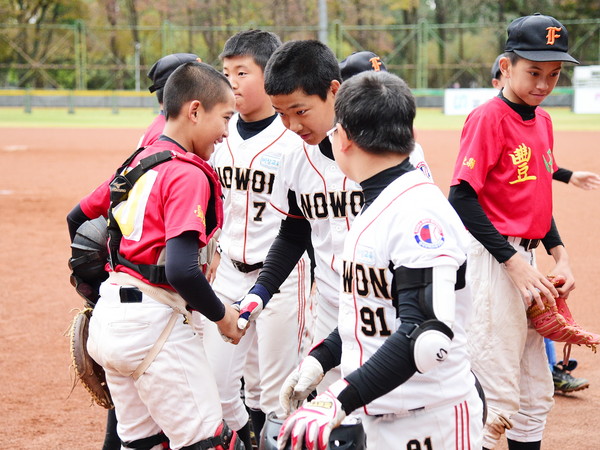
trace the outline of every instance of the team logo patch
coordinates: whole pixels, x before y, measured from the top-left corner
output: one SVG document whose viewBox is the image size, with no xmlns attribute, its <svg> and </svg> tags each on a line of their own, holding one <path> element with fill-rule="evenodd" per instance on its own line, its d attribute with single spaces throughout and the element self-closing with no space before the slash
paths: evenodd
<svg viewBox="0 0 600 450">
<path fill-rule="evenodd" d="M 359 261 L 365 264 L 371 265 L 375 265 L 375 254 L 373 248 L 362 245 L 357 247 L 356 252 L 356 261 Z"/>
<path fill-rule="evenodd" d="M 416 168 L 420 170 L 427 178 L 432 179 L 432 177 L 428 167 L 424 162 L 419 162 Z"/>
<path fill-rule="evenodd" d="M 276 170 L 279 168 L 281 156 L 272 155 L 266 154 L 268 155 L 263 155 L 260 161 L 260 165 L 265 168 L 271 170 Z"/>
<path fill-rule="evenodd" d="M 194 214 L 198 217 L 204 226 L 206 226 L 206 221 L 204 212 L 199 204 L 195 210 L 194 209 Z"/>
<path fill-rule="evenodd" d="M 445 240 L 442 228 L 438 223 L 430 219 L 426 219 L 418 222 L 414 230 L 414 234 L 417 244 L 424 248 L 433 249 L 441 247 Z"/>
</svg>

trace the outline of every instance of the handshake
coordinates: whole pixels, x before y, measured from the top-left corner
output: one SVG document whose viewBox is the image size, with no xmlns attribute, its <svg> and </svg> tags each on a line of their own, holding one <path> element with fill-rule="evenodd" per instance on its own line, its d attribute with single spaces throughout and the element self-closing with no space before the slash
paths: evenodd
<svg viewBox="0 0 600 450">
<path fill-rule="evenodd" d="M 269 301 L 271 296 L 267 290 L 261 285 L 255 285 L 244 298 L 230 306 L 226 306 L 226 312 L 225 316 L 221 321 L 217 322 L 221 335 L 226 342 L 237 344 L 245 332 L 249 322 L 255 320 Z"/>
</svg>

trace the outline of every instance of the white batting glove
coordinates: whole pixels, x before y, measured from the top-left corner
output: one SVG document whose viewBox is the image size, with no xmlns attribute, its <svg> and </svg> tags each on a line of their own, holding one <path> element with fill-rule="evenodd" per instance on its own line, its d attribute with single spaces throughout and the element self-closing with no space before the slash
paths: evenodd
<svg viewBox="0 0 600 450">
<path fill-rule="evenodd" d="M 278 449 L 284 450 L 288 440 L 290 437 L 292 450 L 300 450 L 304 447 L 309 450 L 327 450 L 330 434 L 333 429 L 340 425 L 346 416 L 341 404 L 337 399 L 337 395 L 349 384 L 343 379 L 332 384 L 329 389 L 295 412 L 285 420 L 280 430 L 277 441 Z"/>
<path fill-rule="evenodd" d="M 307 397 L 313 392 L 324 376 L 323 368 L 317 359 L 310 355 L 305 357 L 298 367 L 294 371 L 288 375 L 281 388 L 279 396 L 280 404 L 287 415 L 299 408 Z"/>
<path fill-rule="evenodd" d="M 255 320 L 262 311 L 263 309 L 263 303 L 262 298 L 255 294 L 247 294 L 243 299 L 235 304 L 237 309 L 239 306 L 240 315 L 238 320 L 237 325 L 240 330 L 244 330 L 248 325 L 249 322 Z"/>
</svg>

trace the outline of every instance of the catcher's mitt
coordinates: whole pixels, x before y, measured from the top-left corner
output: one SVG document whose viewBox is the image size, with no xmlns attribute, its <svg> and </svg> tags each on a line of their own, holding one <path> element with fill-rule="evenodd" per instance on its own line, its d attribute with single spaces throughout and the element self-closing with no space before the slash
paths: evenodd
<svg viewBox="0 0 600 450">
<path fill-rule="evenodd" d="M 106 382 L 104 369 L 94 361 L 88 353 L 86 343 L 87 343 L 89 322 L 93 310 L 89 307 L 77 312 L 73 320 L 68 334 L 70 341 L 70 350 L 72 361 L 72 365 L 76 375 L 73 385 L 73 389 L 79 379 L 85 388 L 90 394 L 94 402 L 107 409 L 111 409 L 114 407 L 110 393 Z"/>
<path fill-rule="evenodd" d="M 585 330 L 575 322 L 564 298 L 558 297 L 556 300 L 556 305 L 549 306 L 544 302 L 545 307 L 542 311 L 535 303 L 527 309 L 527 315 L 533 326 L 542 336 L 556 342 L 564 342 L 568 344 L 586 345 L 596 352 L 596 346 L 600 344 L 600 334 L 593 333 Z M 564 280 L 558 279 L 551 279 L 555 286 L 559 287 L 564 284 Z"/>
</svg>

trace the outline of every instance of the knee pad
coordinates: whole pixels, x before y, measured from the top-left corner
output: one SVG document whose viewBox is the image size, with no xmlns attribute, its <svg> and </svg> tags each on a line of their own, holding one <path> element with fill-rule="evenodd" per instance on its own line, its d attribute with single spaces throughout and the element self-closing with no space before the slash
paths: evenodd
<svg viewBox="0 0 600 450">
<path fill-rule="evenodd" d="M 453 338 L 453 332 L 447 325 L 438 320 L 427 320 L 414 328 L 408 335 L 411 341 L 411 351 L 414 363 L 417 369 L 420 373 L 424 373 L 436 367 L 446 359 L 449 353 L 451 342 Z"/>
</svg>

